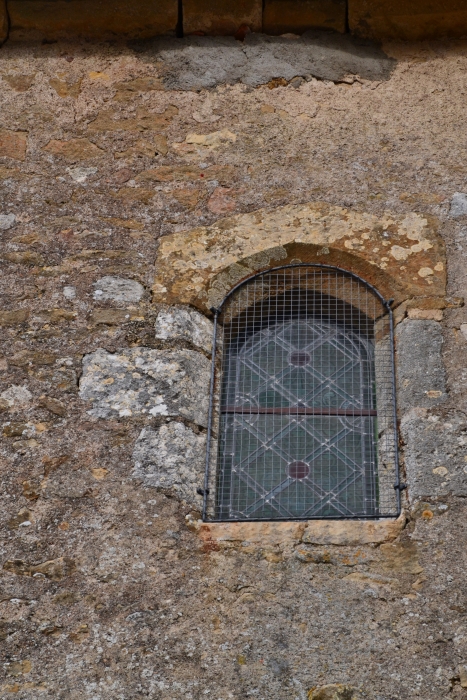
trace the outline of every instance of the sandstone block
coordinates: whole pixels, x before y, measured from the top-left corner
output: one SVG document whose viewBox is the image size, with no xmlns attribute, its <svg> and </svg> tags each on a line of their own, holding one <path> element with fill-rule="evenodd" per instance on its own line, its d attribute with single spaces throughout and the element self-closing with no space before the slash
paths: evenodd
<svg viewBox="0 0 467 700">
<path fill-rule="evenodd" d="M 262 22 L 262 0 L 238 0 L 233 3 L 229 0 L 184 0 L 183 7 L 183 21 L 185 34 L 196 32 L 202 32 L 209 35 L 235 35 L 242 25 L 247 25 L 252 32 L 261 32 Z"/>
<path fill-rule="evenodd" d="M 301 34 L 307 30 L 316 28 L 333 30 L 342 33 L 346 32 L 346 0 L 265 0 L 263 16 L 263 30 L 266 34 L 277 35 L 288 33 Z"/>
<path fill-rule="evenodd" d="M 446 0 L 441 3 L 437 0 L 349 0 L 349 25 L 352 32 L 361 37 L 376 40 L 387 39 L 414 40 L 431 39 L 445 35 L 452 36 L 464 36 L 467 32 L 467 7 L 464 0 Z"/>
<path fill-rule="evenodd" d="M 186 340 L 190 342 L 194 345 L 210 352 L 212 347 L 213 324 L 203 315 L 197 311 L 188 307 L 184 308 L 173 307 L 162 311 L 157 315 L 155 326 L 155 332 L 156 338 L 166 340 Z"/>
<path fill-rule="evenodd" d="M 45 146 L 43 150 L 57 156 L 63 157 L 67 160 L 75 161 L 80 160 L 86 160 L 94 158 L 104 154 L 105 152 L 87 139 L 83 138 L 84 139 L 71 139 L 66 141 L 52 140 Z"/>
<path fill-rule="evenodd" d="M 17 160 L 24 161 L 26 156 L 27 140 L 28 136 L 26 132 L 18 132 L 5 129 L 0 129 L 0 156 L 11 158 Z"/>
<path fill-rule="evenodd" d="M 309 521 L 303 534 L 302 542 L 310 544 L 325 545 L 356 546 L 370 544 L 376 544 L 395 539 L 405 526 L 406 518 L 403 514 L 396 520 L 366 521 L 328 521 L 324 520 Z"/>
<path fill-rule="evenodd" d="M 139 0 L 129 3 L 124 0 L 115 0 L 114 2 L 86 0 L 10 0 L 8 4 L 12 36 L 20 38 L 30 36 L 51 40 L 79 35 L 90 38 L 107 39 L 118 36 L 129 38 L 139 38 L 150 37 L 175 31 L 178 15 L 177 0 Z"/>
<path fill-rule="evenodd" d="M 133 476 L 142 479 L 145 485 L 172 491 L 178 496 L 188 502 L 200 506 L 201 498 L 196 492 L 197 488 L 203 486 L 206 443 L 206 434 L 196 434 L 182 423 L 173 422 L 162 426 L 156 430 L 146 428 L 142 430 L 138 438 L 133 452 L 134 468 Z"/>
<path fill-rule="evenodd" d="M 83 364 L 83 374 L 80 381 L 80 394 L 82 399 L 90 401 L 94 404 L 89 414 L 104 419 L 115 415 L 123 417 L 141 414 L 171 416 L 180 416 L 206 427 L 207 417 L 210 364 L 207 358 L 197 352 L 186 350 L 168 351 L 145 348 L 133 348 L 116 354 L 109 353 L 102 349 L 84 357 Z"/>
</svg>

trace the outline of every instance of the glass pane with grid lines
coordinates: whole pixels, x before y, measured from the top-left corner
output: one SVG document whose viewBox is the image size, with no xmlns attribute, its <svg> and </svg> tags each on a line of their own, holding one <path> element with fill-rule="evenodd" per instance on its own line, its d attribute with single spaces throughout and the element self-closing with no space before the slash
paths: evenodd
<svg viewBox="0 0 467 700">
<path fill-rule="evenodd" d="M 392 354 L 387 309 L 365 284 L 341 271 L 310 268 L 281 269 L 280 273 L 268 273 L 247 283 L 224 307 L 221 318 L 224 334 L 219 421 L 219 456 L 214 517 L 220 520 L 371 517 L 395 514 L 397 509 L 393 486 L 394 481 L 396 446 L 393 413 Z"/>
</svg>

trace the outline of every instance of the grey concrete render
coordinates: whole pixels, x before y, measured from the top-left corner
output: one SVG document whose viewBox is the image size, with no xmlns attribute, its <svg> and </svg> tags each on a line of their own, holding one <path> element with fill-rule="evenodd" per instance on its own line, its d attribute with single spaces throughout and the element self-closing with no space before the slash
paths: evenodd
<svg viewBox="0 0 467 700">
<path fill-rule="evenodd" d="M 129 46 L 137 52 L 144 51 L 147 57 L 164 64 L 164 84 L 167 89 L 180 90 L 193 90 L 214 87 L 221 84 L 241 83 L 253 87 L 267 83 L 277 77 L 289 81 L 298 76 L 338 82 L 350 76 L 358 76 L 365 80 L 378 81 L 388 80 L 396 64 L 395 60 L 389 57 L 376 45 L 359 41 L 349 35 L 342 35 L 329 32 L 310 31 L 297 38 L 275 37 L 253 33 L 246 36 L 243 43 L 231 37 L 208 37 L 190 36 L 183 39 L 159 38 L 148 41 L 131 42 Z"/>
</svg>

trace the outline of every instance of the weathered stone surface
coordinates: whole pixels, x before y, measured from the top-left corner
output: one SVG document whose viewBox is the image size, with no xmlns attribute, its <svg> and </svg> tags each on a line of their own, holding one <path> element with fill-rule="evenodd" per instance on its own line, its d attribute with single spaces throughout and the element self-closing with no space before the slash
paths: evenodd
<svg viewBox="0 0 467 700">
<path fill-rule="evenodd" d="M 136 111 L 136 116 L 123 119 L 114 118 L 120 116 L 116 110 L 101 111 L 96 118 L 96 119 L 90 122 L 88 128 L 92 131 L 138 131 L 157 130 L 167 128 L 171 122 L 173 118 L 178 112 L 178 108 L 170 104 L 163 112 L 159 113 L 150 112 L 144 107 L 139 107 Z"/>
<path fill-rule="evenodd" d="M 289 32 L 299 34 L 311 29 L 328 29 L 343 33 L 346 31 L 346 22 L 347 4 L 346 0 L 265 0 L 263 16 L 263 31 L 267 34 L 277 35 Z"/>
<path fill-rule="evenodd" d="M 331 685 L 321 686 L 310 690 L 308 694 L 308 700 L 358 700 L 357 691 L 353 688 L 351 686 L 339 684 L 329 684 Z"/>
<path fill-rule="evenodd" d="M 176 307 L 173 307 L 160 311 L 156 319 L 155 328 L 155 332 L 156 338 L 166 340 L 186 340 L 190 342 L 194 345 L 203 349 L 207 352 L 211 352 L 212 344 L 213 326 L 212 322 L 196 310 L 187 307 L 183 308 Z"/>
<path fill-rule="evenodd" d="M 43 150 L 56 156 L 60 156 L 68 160 L 75 161 L 92 159 L 102 155 L 104 152 L 94 144 L 87 139 L 83 138 L 77 138 L 64 141 L 56 140 L 52 140 L 45 146 Z"/>
<path fill-rule="evenodd" d="M 135 348 L 113 355 L 101 349 L 83 358 L 83 374 L 80 381 L 80 394 L 82 399 L 92 401 L 94 405 L 89 414 L 101 418 L 116 416 L 130 416 L 139 414 L 175 416 L 181 416 L 202 426 L 206 426 L 209 382 L 209 360 L 199 353 L 187 350 L 171 351 L 155 350 L 144 348 Z"/>
<path fill-rule="evenodd" d="M 456 218 L 461 217 L 467 215 L 467 194 L 458 192 L 453 195 L 451 200 L 450 209 L 450 213 L 451 217 Z"/>
<path fill-rule="evenodd" d="M 257 33 L 247 34 L 243 43 L 229 37 L 205 37 L 191 36 L 182 40 L 158 39 L 150 46 L 154 52 L 154 60 L 163 62 L 165 67 L 163 81 L 167 89 L 193 90 L 240 82 L 252 86 L 266 84 L 279 77 L 288 81 L 297 76 L 314 76 L 318 78 L 337 81 L 349 75 L 357 75 L 369 80 L 387 80 L 395 65 L 394 59 L 390 59 L 382 50 L 374 46 L 361 45 L 350 36 L 314 30 L 306 33 L 301 37 L 293 40 L 283 37 L 274 37 Z M 207 62 L 210 68 L 206 72 Z"/>
<path fill-rule="evenodd" d="M 320 203 L 286 206 L 271 210 L 263 210 L 250 214 L 242 214 L 218 221 L 210 227 L 202 227 L 164 237 L 159 248 L 159 263 L 153 289 L 155 300 L 168 303 L 184 302 L 206 309 L 218 304 L 235 283 L 259 270 L 296 260 L 322 262 L 322 250 L 326 248 L 326 263 L 352 270 L 371 282 L 387 297 L 401 298 L 408 293 L 423 296 L 443 295 L 445 285 L 444 250 L 433 220 L 415 213 L 397 217 L 388 213 L 378 217 Z M 388 254 L 382 256 L 382 249 Z"/>
<path fill-rule="evenodd" d="M 307 524 L 303 522 L 229 522 L 222 523 L 210 522 L 204 523 L 200 520 L 196 520 L 187 516 L 187 526 L 198 534 L 201 539 L 206 542 L 214 542 L 219 544 L 233 542 L 247 542 L 259 546 L 274 546 L 280 544 L 291 545 L 299 542 Z"/>
<path fill-rule="evenodd" d="M 396 332 L 396 350 L 398 397 L 398 408 L 402 413 L 415 407 L 432 407 L 446 400 L 445 372 L 441 354 L 443 343 L 442 329 L 439 323 L 429 320 L 415 320 L 407 319 L 397 325 Z"/>
<path fill-rule="evenodd" d="M 182 423 L 172 422 L 161 426 L 156 431 L 146 428 L 142 430 L 136 442 L 133 453 L 134 467 L 133 475 L 143 481 L 144 485 L 172 491 L 180 498 L 194 505 L 200 506 L 203 498 L 195 491 L 203 486 L 206 445 L 206 434 L 196 434 Z"/>
<path fill-rule="evenodd" d="M 451 493 L 463 496 L 467 495 L 467 463 L 465 459 L 467 440 L 467 424 L 463 415 L 453 415 L 447 420 L 435 415 L 428 416 L 426 409 L 414 409 L 407 412 L 401 422 L 401 432 L 405 445 L 405 464 L 407 473 L 408 493 L 411 500 L 416 501 L 424 498 L 440 496 Z"/>
<path fill-rule="evenodd" d="M 43 481 L 41 485 L 45 496 L 52 497 L 79 499 L 91 495 L 95 483 L 90 473 L 84 469 L 75 470 L 71 471 L 63 469 L 59 469 L 53 473 Z"/>
<path fill-rule="evenodd" d="M 122 309 L 106 309 L 95 309 L 90 318 L 91 323 L 97 325 L 119 325 L 129 321 L 130 319 L 130 313 Z"/>
<path fill-rule="evenodd" d="M 37 0 L 9 0 L 8 7 L 10 17 L 12 37 L 21 38 L 31 35 L 35 37 L 50 40 L 78 35 L 91 38 L 109 39 L 119 35 L 129 38 L 141 38 L 154 36 L 175 30 L 178 15 L 176 0 L 139 0 L 130 4 L 122 0 L 116 0 L 110 4 L 106 2 L 97 5 L 91 0 L 51 0 L 47 1 Z"/>
<path fill-rule="evenodd" d="M 95 299 L 104 300 L 109 300 L 121 303 L 125 303 L 138 302 L 141 298 L 144 292 L 144 288 L 141 284 L 134 280 L 113 276 L 106 276 L 94 282 L 95 290 L 93 295 Z"/>
<path fill-rule="evenodd" d="M 80 93 L 81 86 L 82 80 L 80 79 L 74 82 L 69 82 L 65 80 L 60 80 L 57 78 L 52 78 L 48 81 L 50 85 L 60 97 L 64 98 L 68 97 L 77 98 Z"/>
<path fill-rule="evenodd" d="M 43 395 L 39 399 L 39 406 L 46 409 L 55 415 L 62 417 L 66 415 L 67 411 L 66 406 L 62 402 L 55 398 Z"/>
<path fill-rule="evenodd" d="M 48 560 L 39 564 L 33 565 L 19 559 L 6 561 L 3 566 L 3 569 L 8 572 L 20 576 L 28 576 L 41 575 L 54 581 L 59 581 L 72 574 L 76 567 L 75 561 L 68 557 L 61 557 L 54 560 Z"/>
<path fill-rule="evenodd" d="M 350 30 L 358 36 L 365 38 L 377 40 L 387 39 L 410 40 L 422 40 L 431 39 L 442 36 L 464 36 L 467 32 L 467 9 L 463 0 L 445 0 L 442 4 L 436 0 L 393 0 L 389 3 L 385 0 L 349 0 L 348 5 Z"/>
<path fill-rule="evenodd" d="M 25 92 L 30 89 L 34 81 L 35 73 L 31 74 L 25 74 L 9 73 L 2 75 L 3 79 L 7 82 L 9 86 L 17 92 Z"/>
<path fill-rule="evenodd" d="M 229 0 L 184 0 L 183 7 L 183 23 L 185 35 L 194 32 L 202 32 L 208 35 L 235 35 L 242 25 L 248 26 L 251 31 L 256 32 L 262 31 L 262 0 L 237 0 L 234 4 Z"/>
<path fill-rule="evenodd" d="M 0 129 L 0 156 L 9 158 L 21 161 L 25 161 L 28 138 L 27 132 L 14 131 L 5 129 Z"/>
</svg>

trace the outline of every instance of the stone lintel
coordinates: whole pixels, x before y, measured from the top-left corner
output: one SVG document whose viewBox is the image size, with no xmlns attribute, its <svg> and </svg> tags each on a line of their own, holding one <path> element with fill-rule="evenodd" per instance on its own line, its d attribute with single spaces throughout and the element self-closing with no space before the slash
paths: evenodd
<svg viewBox="0 0 467 700">
<path fill-rule="evenodd" d="M 234 285 L 258 271 L 296 262 L 319 263 L 343 268 L 356 273 L 372 284 L 387 298 L 393 298 L 399 303 L 410 297 L 439 297 L 445 295 L 445 255 L 443 242 L 437 231 L 438 223 L 432 216 L 415 213 L 400 215 L 385 213 L 379 216 L 354 211 L 320 202 L 299 205 L 289 205 L 273 209 L 264 209 L 219 220 L 213 225 L 176 233 L 163 237 L 160 244 L 156 277 L 153 289 L 155 303 L 187 303 L 206 311 L 219 303 Z"/>
<path fill-rule="evenodd" d="M 397 519 L 387 519 L 367 521 L 331 520 L 325 520 L 276 522 L 272 521 L 264 522 L 208 522 L 196 521 L 191 518 L 187 520 L 188 527 L 194 530 L 204 542 L 217 544 L 219 546 L 247 542 L 251 545 L 258 546 L 293 545 L 301 542 L 310 544 L 323 545 L 352 546 L 375 544 L 394 540 L 400 533 L 405 525 L 406 517 L 404 513 Z"/>
</svg>

